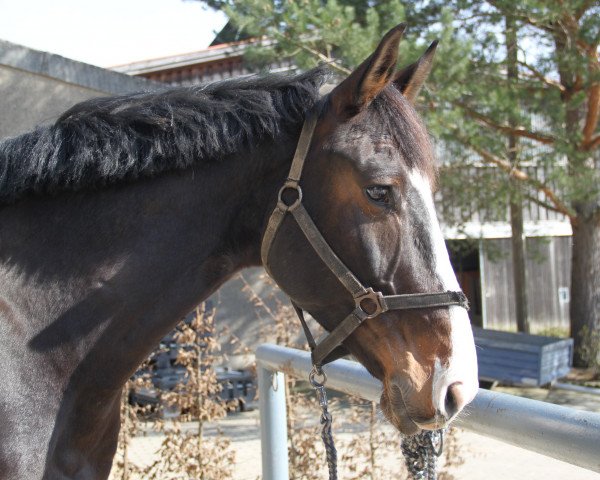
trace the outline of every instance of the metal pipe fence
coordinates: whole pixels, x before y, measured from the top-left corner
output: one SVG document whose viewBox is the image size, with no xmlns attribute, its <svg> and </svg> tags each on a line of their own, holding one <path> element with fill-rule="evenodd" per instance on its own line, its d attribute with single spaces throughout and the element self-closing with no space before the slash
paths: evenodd
<svg viewBox="0 0 600 480">
<path fill-rule="evenodd" d="M 453 424 L 462 428 L 596 472 L 600 472 L 600 414 L 583 411 L 501 393 L 479 389 L 478 395 Z M 257 347 L 256 355 L 259 383 L 263 480 L 280 480 L 288 478 L 288 466 L 285 391 L 283 373 L 306 379 L 312 367 L 309 352 L 268 344 Z M 371 401 L 378 401 L 381 393 L 381 383 L 370 375 L 359 363 L 343 360 L 338 360 L 324 367 L 327 377 L 327 388 L 353 395 Z"/>
</svg>

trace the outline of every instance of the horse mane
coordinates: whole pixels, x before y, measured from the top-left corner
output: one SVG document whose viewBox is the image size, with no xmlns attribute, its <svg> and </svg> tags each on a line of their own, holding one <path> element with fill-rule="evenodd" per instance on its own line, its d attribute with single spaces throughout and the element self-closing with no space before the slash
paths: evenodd
<svg viewBox="0 0 600 480">
<path fill-rule="evenodd" d="M 296 76 L 277 74 L 228 80 L 205 85 L 172 88 L 156 93 L 140 93 L 118 96 L 96 98 L 79 103 L 64 113 L 53 125 L 38 127 L 34 131 L 0 142 L 0 203 L 13 202 L 29 194 L 55 194 L 64 191 L 79 191 L 157 175 L 169 171 L 186 169 L 196 164 L 221 160 L 230 155 L 286 132 L 303 121 L 306 113 L 319 99 L 319 88 L 327 77 L 326 67 L 320 67 Z"/>
</svg>

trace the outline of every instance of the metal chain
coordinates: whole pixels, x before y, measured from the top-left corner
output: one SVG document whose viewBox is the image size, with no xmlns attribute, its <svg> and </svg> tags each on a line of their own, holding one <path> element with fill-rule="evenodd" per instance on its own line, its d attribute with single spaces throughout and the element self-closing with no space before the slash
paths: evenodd
<svg viewBox="0 0 600 480">
<path fill-rule="evenodd" d="M 328 403 L 325 389 L 325 385 L 327 378 L 321 367 L 314 365 L 312 370 L 309 375 L 309 380 L 311 384 L 316 391 L 318 400 L 322 411 L 320 422 L 322 426 L 321 435 L 325 448 L 329 474 L 329 480 L 337 480 L 337 451 L 335 447 L 331 428 L 332 424 L 332 417 L 328 410 Z M 316 380 L 316 377 L 322 377 L 322 382 Z"/>
<path fill-rule="evenodd" d="M 436 480 L 437 476 L 437 458 L 442 454 L 443 448 L 443 436 L 446 429 L 439 429 L 441 430 L 429 431 L 424 430 L 413 436 L 404 438 L 401 447 L 402 452 L 405 458 L 405 463 L 413 480 Z"/>
</svg>

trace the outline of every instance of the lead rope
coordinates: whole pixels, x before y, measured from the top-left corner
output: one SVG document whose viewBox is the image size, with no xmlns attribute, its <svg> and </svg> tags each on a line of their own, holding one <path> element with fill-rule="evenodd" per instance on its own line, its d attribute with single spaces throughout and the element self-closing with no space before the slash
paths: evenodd
<svg viewBox="0 0 600 480">
<path fill-rule="evenodd" d="M 406 437 L 402 440 L 401 448 L 409 474 L 413 480 L 437 480 L 437 459 L 441 456 L 443 449 L 443 437 L 445 428 L 433 431 L 424 430 L 414 436 Z M 320 422 L 322 426 L 321 435 L 325 448 L 329 474 L 329 480 L 337 480 L 337 451 L 335 447 L 332 431 L 332 417 L 328 410 L 328 403 L 325 385 L 327 378 L 321 367 L 314 365 L 309 376 L 310 383 L 315 390 L 322 411 Z M 316 381 L 317 376 L 322 378 L 322 382 Z"/>
<path fill-rule="evenodd" d="M 332 426 L 332 417 L 328 410 L 328 406 L 327 395 L 325 389 L 325 385 L 327 378 L 321 367 L 314 365 L 309 375 L 309 380 L 316 392 L 317 396 L 322 412 L 320 422 L 322 426 L 321 435 L 325 448 L 329 474 L 329 480 L 337 480 L 337 451 L 335 447 L 331 426 Z M 322 378 L 321 383 L 316 380 L 317 376 Z"/>
<path fill-rule="evenodd" d="M 403 438 L 401 449 L 405 459 L 405 463 L 413 480 L 437 480 L 437 459 L 442 454 L 443 446 L 443 437 L 445 429 L 432 431 L 424 430 L 413 436 Z"/>
</svg>

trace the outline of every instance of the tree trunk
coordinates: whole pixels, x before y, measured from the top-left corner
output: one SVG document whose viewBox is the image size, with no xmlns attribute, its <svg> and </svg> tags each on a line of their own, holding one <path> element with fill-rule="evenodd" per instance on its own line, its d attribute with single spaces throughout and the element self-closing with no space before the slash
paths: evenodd
<svg viewBox="0 0 600 480">
<path fill-rule="evenodd" d="M 573 232 L 570 311 L 570 334 L 575 344 L 574 365 L 580 367 L 588 367 L 586 359 L 582 357 L 581 347 L 585 340 L 581 334 L 585 326 L 590 333 L 600 327 L 598 317 L 600 309 L 600 210 L 593 205 L 573 202 L 572 206 L 578 215 L 571 223 Z M 568 30 L 555 29 L 553 34 L 560 82 L 564 89 L 561 94 L 565 112 L 565 122 L 566 138 L 570 139 L 570 146 L 576 153 L 585 115 L 585 105 L 576 98 L 578 90 L 578 78 L 577 71 L 567 59 L 574 57 L 572 49 L 576 48 L 570 37 Z M 583 156 L 568 156 L 568 166 L 569 176 L 576 178 L 584 168 L 582 164 L 585 160 Z"/>
<path fill-rule="evenodd" d="M 586 216 L 579 214 L 577 225 L 572 227 L 573 231 L 570 311 L 571 329 L 571 336 L 575 342 L 574 365 L 580 367 L 588 367 L 586 359 L 582 358 L 580 349 L 582 344 L 585 340 L 582 336 L 582 330 L 587 326 L 588 333 L 600 329 L 600 211 L 596 210 L 593 214 Z"/>
<path fill-rule="evenodd" d="M 523 222 L 523 206 L 519 192 L 513 192 L 510 204 L 510 216 L 512 236 L 511 236 L 513 267 L 513 290 L 515 301 L 515 306 L 517 329 L 518 332 L 530 333 L 530 326 L 528 316 L 528 307 L 527 280 L 525 258 L 525 240 Z M 515 188 L 519 188 L 518 184 Z"/>
<path fill-rule="evenodd" d="M 523 220 L 523 206 L 521 190 L 522 186 L 521 182 L 515 179 L 511 179 L 510 210 L 511 238 L 513 265 L 513 292 L 514 296 L 517 328 L 519 332 L 530 333 L 528 314 L 527 282 L 525 258 L 525 240 Z M 518 43 L 516 22 L 512 16 L 508 15 L 505 18 L 505 32 L 507 55 L 506 61 L 507 65 L 507 82 L 512 95 L 516 99 L 515 85 L 518 81 L 518 62 L 517 51 Z M 508 149 L 507 156 L 514 168 L 519 168 L 517 137 L 513 134 L 508 134 Z M 517 126 L 515 111 L 511 110 L 509 114 L 508 123 L 513 128 Z"/>
</svg>

